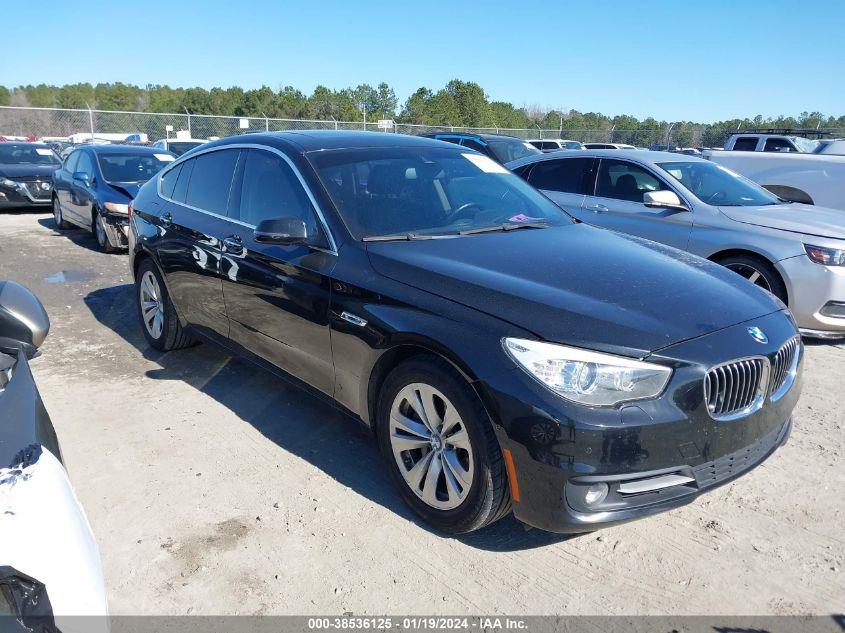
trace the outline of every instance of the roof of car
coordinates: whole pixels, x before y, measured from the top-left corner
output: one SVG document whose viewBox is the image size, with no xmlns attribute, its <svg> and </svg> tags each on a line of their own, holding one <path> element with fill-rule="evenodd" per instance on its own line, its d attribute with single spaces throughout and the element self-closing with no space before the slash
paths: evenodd
<svg viewBox="0 0 845 633">
<path fill-rule="evenodd" d="M 522 141 L 527 142 L 520 138 L 509 135 L 497 134 L 479 133 L 455 131 L 444 130 L 425 134 L 421 136 L 430 138 L 443 135 L 464 137 L 473 138 L 478 138 L 484 140 L 493 140 L 502 139 Z"/>
<path fill-rule="evenodd" d="M 530 163 L 559 159 L 565 156 L 570 157 L 588 158 L 592 157 L 603 158 L 625 159 L 648 164 L 653 164 L 670 161 L 675 162 L 693 162 L 706 160 L 696 156 L 676 153 L 657 151 L 646 151 L 635 149 L 587 149 L 585 150 L 562 150 L 558 152 L 529 156 L 510 162 L 505 165 L 508 169 L 514 169 Z"/>
<path fill-rule="evenodd" d="M 213 141 L 204 146 L 209 148 L 226 145 L 244 143 L 263 144 L 274 147 L 283 148 L 292 144 L 298 147 L 305 152 L 352 148 L 400 147 L 443 147 L 448 145 L 446 142 L 420 136 L 415 136 L 393 133 L 382 133 L 370 131 L 302 130 L 303 131 L 264 132 L 228 137 Z"/>
<path fill-rule="evenodd" d="M 163 153 L 162 149 L 149 146 L 141 145 L 97 144 L 88 144 L 77 147 L 84 147 L 92 150 L 98 154 L 112 154 L 119 153 L 123 154 L 130 150 L 139 154 L 146 154 Z"/>
</svg>

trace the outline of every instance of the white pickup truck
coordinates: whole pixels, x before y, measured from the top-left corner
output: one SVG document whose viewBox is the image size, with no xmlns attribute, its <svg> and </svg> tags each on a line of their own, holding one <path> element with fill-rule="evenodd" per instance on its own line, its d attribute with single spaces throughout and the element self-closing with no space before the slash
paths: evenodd
<svg viewBox="0 0 845 633">
<path fill-rule="evenodd" d="M 778 152 L 813 153 L 818 151 L 820 144 L 818 140 L 812 140 L 795 134 L 758 132 L 733 133 L 725 143 L 724 148 L 727 151 Z"/>
<path fill-rule="evenodd" d="M 794 152 L 720 151 L 704 150 L 703 157 L 712 161 L 761 185 L 779 197 L 792 201 L 845 210 L 845 156 L 825 154 L 811 154 Z"/>
</svg>

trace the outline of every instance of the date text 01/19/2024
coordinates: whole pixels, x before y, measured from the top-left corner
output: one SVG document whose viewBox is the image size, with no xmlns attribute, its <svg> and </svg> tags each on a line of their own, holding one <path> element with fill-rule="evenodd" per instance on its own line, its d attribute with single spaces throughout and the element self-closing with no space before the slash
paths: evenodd
<svg viewBox="0 0 845 633">
<path fill-rule="evenodd" d="M 385 617 L 346 616 L 333 618 L 321 617 L 308 618 L 308 629 L 317 631 L 322 630 L 390 630 L 395 629 L 412 631 L 417 630 L 523 630 L 527 628 L 527 624 L 523 619 L 503 617 L 479 617 L 475 618 L 457 617 L 431 617 L 419 616 L 399 618 Z"/>
</svg>

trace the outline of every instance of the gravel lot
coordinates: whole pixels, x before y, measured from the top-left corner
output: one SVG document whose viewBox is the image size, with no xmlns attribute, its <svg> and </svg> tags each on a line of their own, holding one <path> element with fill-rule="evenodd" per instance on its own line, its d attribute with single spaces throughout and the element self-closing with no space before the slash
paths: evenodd
<svg viewBox="0 0 845 633">
<path fill-rule="evenodd" d="M 804 386 L 790 442 L 754 472 L 678 510 L 593 534 L 571 537 L 526 530 L 510 518 L 476 534 L 454 539 L 432 532 L 414 518 L 388 484 L 374 441 L 346 418 L 283 381 L 207 345 L 163 355 L 147 347 L 137 324 L 126 256 L 99 254 L 92 236 L 79 229 L 58 233 L 50 214 L 0 214 L 0 276 L 26 284 L 40 296 L 52 319 L 52 332 L 32 368 L 60 438 L 69 473 L 98 538 L 112 614 L 380 614 L 831 614 L 845 607 L 845 482 L 843 388 L 845 347 L 830 343 L 808 343 Z"/>
</svg>

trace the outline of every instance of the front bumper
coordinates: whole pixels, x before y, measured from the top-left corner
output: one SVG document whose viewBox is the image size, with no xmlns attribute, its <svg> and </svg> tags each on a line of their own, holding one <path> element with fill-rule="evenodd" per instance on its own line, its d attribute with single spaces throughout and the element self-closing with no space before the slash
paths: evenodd
<svg viewBox="0 0 845 633">
<path fill-rule="evenodd" d="M 116 247 L 128 248 L 128 232 L 129 220 L 127 215 L 115 213 L 107 212 L 103 214 L 105 221 L 105 228 L 107 236 L 111 244 Z"/>
<path fill-rule="evenodd" d="M 816 338 L 836 338 L 845 337 L 845 319 L 824 315 L 822 311 L 828 302 L 845 302 L 845 267 L 837 266 L 826 266 L 814 263 L 805 254 L 779 261 L 776 265 L 787 286 L 790 308 L 803 335 Z"/>
<path fill-rule="evenodd" d="M 649 359 L 674 365 L 676 370 L 664 395 L 654 400 L 637 402 L 613 409 L 581 407 L 568 402 L 541 387 L 520 368 L 484 382 L 479 387 L 494 421 L 501 446 L 512 454 L 519 499 L 512 504 L 517 520 L 553 532 L 585 532 L 661 512 L 688 503 L 705 491 L 732 480 L 758 465 L 786 441 L 791 429 L 791 413 L 800 395 L 803 348 L 799 346 L 797 373 L 789 390 L 774 402 L 768 395 L 762 408 L 732 422 L 712 419 L 704 401 L 703 377 L 709 368 L 726 361 L 753 356 L 772 357 L 795 333 L 795 326 L 784 311 L 666 348 Z M 585 509 L 580 492 L 593 483 L 608 484 L 608 496 L 593 510 Z M 770 338 L 767 344 L 756 343 L 747 333 L 748 326 L 758 325 Z M 654 478 L 676 483 L 639 492 L 637 487 Z"/>
</svg>

